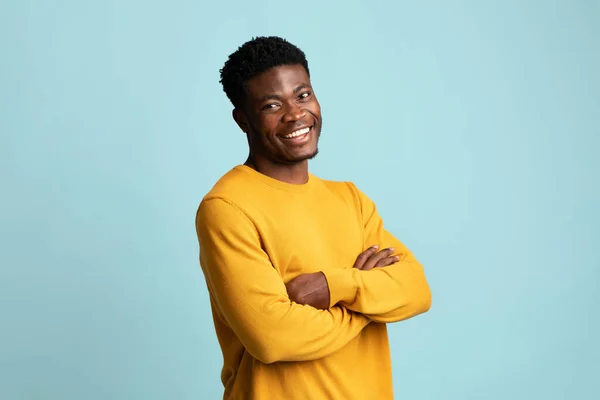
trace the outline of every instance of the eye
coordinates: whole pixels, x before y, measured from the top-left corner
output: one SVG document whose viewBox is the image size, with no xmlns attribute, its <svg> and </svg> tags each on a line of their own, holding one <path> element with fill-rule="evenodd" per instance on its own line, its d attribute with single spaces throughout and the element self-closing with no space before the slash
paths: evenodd
<svg viewBox="0 0 600 400">
<path fill-rule="evenodd" d="M 277 103 L 270 103 L 265 105 L 260 109 L 263 110 L 272 110 L 279 106 L 278 105 Z"/>
<path fill-rule="evenodd" d="M 305 99 L 309 97 L 312 93 L 310 92 L 304 92 L 299 95 L 300 100 L 301 99 Z"/>
</svg>

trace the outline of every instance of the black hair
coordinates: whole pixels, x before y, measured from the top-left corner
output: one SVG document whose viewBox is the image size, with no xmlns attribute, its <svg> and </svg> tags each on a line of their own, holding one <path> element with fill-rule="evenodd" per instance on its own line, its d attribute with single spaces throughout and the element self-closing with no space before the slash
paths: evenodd
<svg viewBox="0 0 600 400">
<path fill-rule="evenodd" d="M 309 77 L 311 76 L 305 54 L 301 49 L 282 38 L 274 36 L 262 37 L 256 37 L 240 46 L 235 52 L 231 54 L 220 71 L 220 81 L 224 91 L 234 107 L 239 108 L 242 106 L 246 95 L 246 83 L 252 78 L 276 66 L 300 64 L 304 67 Z"/>
</svg>

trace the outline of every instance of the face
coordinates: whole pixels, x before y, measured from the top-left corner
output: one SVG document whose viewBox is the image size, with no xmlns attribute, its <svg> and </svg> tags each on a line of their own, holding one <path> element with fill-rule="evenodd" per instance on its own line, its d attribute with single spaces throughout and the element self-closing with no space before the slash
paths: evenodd
<svg viewBox="0 0 600 400">
<path fill-rule="evenodd" d="M 321 129 L 321 117 L 320 106 L 316 98 L 306 71 L 302 65 L 288 65 L 275 67 L 251 79 L 247 84 L 248 91 L 244 110 L 234 110 L 234 117 L 240 128 L 247 133 L 251 152 L 254 158 L 261 158 L 263 162 L 268 162 L 272 164 L 296 164 L 312 158 L 318 153 L 318 140 Z"/>
</svg>

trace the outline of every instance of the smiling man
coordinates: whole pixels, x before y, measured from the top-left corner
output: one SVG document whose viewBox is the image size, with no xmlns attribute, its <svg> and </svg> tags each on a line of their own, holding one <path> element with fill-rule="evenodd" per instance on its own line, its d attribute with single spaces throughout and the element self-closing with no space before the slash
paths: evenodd
<svg viewBox="0 0 600 400">
<path fill-rule="evenodd" d="M 220 179 L 200 203 L 196 217 L 196 226 L 200 248 L 200 261 L 209 292 L 215 329 L 224 359 L 221 377 L 224 387 L 224 399 L 308 399 L 393 399 L 391 363 L 386 324 L 407 319 L 427 311 L 431 303 L 431 295 L 422 266 L 402 243 L 386 230 L 373 202 L 352 183 L 323 180 L 308 171 L 308 161 L 317 155 L 322 123 L 321 110 L 311 83 L 308 64 L 303 51 L 279 37 L 258 37 L 246 43 L 230 56 L 221 71 L 221 83 L 234 108 L 232 116 L 247 138 L 250 153 L 245 163 L 234 167 Z"/>
</svg>

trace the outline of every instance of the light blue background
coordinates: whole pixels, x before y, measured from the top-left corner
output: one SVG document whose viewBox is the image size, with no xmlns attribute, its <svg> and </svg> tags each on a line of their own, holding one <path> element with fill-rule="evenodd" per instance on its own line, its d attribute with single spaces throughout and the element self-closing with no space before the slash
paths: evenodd
<svg viewBox="0 0 600 400">
<path fill-rule="evenodd" d="M 1 186 L 0 242 L 0 399 L 218 399 L 222 392 L 219 374 L 222 360 L 213 329 L 204 281 L 198 264 L 194 220 L 197 204 L 217 178 L 246 157 L 246 141 L 230 117 L 230 106 L 218 83 L 218 71 L 228 55 L 251 36 L 275 34 L 288 38 L 307 53 L 325 120 L 320 156 L 312 163 L 312 171 L 325 178 L 351 180 L 376 201 L 388 227 L 415 252 L 427 270 L 435 301 L 429 314 L 390 327 L 397 399 L 592 399 L 600 396 L 599 361 L 600 121 L 600 3 L 596 1 L 528 1 L 320 2 L 78 1 L 12 0 L 0 5 L 0 170 Z"/>
</svg>

